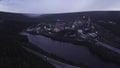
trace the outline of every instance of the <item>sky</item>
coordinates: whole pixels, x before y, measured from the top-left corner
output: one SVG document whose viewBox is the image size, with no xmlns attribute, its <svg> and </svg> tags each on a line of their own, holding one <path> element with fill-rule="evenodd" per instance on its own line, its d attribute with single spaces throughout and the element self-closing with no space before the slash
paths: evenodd
<svg viewBox="0 0 120 68">
<path fill-rule="evenodd" d="M 39 14 L 54 13 L 61 13 L 76 12 L 91 11 L 110 11 L 108 10 L 112 11 L 110 10 L 116 11 L 120 11 L 120 0 L 0 0 L 0 11 L 12 12 L 19 13 L 34 13 L 38 14 L 39 12 Z"/>
</svg>

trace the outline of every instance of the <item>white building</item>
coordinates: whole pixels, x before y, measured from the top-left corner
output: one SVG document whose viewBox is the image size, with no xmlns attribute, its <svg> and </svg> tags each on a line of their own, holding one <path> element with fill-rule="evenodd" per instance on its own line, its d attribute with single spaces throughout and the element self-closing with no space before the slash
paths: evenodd
<svg viewBox="0 0 120 68">
<path fill-rule="evenodd" d="M 55 32 L 59 32 L 61 30 L 58 28 L 54 28 L 53 31 Z"/>
</svg>

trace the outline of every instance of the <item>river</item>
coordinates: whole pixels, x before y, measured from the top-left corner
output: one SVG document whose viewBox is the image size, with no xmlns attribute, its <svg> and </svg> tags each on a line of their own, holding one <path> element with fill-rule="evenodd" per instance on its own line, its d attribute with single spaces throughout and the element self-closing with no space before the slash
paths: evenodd
<svg viewBox="0 0 120 68">
<path fill-rule="evenodd" d="M 72 62 L 76 64 L 77 64 L 81 63 L 88 66 L 92 68 L 120 68 L 120 66 L 115 64 L 114 63 L 105 61 L 101 59 L 101 58 L 90 52 L 90 50 L 86 47 L 82 45 L 82 46 L 75 45 L 70 43 L 61 42 L 53 40 L 49 38 L 39 35 L 33 35 L 26 33 L 23 34 L 27 36 L 30 43 L 32 43 L 38 47 L 49 53 L 55 54 L 55 55 L 59 56 L 59 57 Z"/>
</svg>

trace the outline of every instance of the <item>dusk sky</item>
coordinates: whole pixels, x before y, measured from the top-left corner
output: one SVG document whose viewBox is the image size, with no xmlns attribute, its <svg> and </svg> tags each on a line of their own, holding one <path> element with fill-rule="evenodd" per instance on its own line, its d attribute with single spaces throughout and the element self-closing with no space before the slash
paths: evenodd
<svg viewBox="0 0 120 68">
<path fill-rule="evenodd" d="M 75 12 L 90 11 L 103 11 L 107 10 L 105 11 L 110 10 L 119 11 L 120 9 L 120 0 L 0 0 L 0 11 L 12 12 L 21 13 L 37 13 L 41 14 L 45 13 L 43 14 L 48 13 L 60 13 Z"/>
</svg>

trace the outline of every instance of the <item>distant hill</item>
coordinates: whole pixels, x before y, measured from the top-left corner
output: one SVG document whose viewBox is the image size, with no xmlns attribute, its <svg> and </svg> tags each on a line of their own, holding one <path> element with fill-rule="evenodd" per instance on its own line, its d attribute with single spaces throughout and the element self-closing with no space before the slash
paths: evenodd
<svg viewBox="0 0 120 68">
<path fill-rule="evenodd" d="M 4 20 L 9 20 L 20 21 L 24 21 L 29 22 L 34 20 L 28 17 L 23 14 L 18 13 L 20 14 L 16 13 L 12 13 L 4 12 L 0 12 L 0 21 L 1 19 Z"/>
<path fill-rule="evenodd" d="M 120 19 L 120 11 L 92 11 L 88 12 L 81 12 L 73 13 L 69 13 L 55 14 L 46 14 L 41 16 L 40 19 L 45 20 L 53 20 L 57 19 L 68 20 L 72 20 L 78 18 L 78 17 L 81 18 L 81 16 L 85 15 L 86 16 L 92 16 L 90 17 L 94 20 L 110 20 L 119 21 Z M 38 18 L 39 18 L 39 17 L 38 16 Z"/>
<path fill-rule="evenodd" d="M 88 16 L 92 16 L 90 17 L 94 20 L 113 20 L 118 22 L 120 19 L 120 11 L 89 11 L 91 12 L 87 11 L 89 12 L 83 12 L 69 13 L 54 14 L 44 14 L 40 16 L 33 18 L 35 17 L 31 18 L 33 17 L 29 17 L 24 14 L 12 13 L 4 12 L 0 12 L 0 19 L 14 20 L 25 21 L 30 21 L 28 22 L 33 21 L 35 22 L 36 20 L 36 22 L 45 21 L 47 20 L 48 21 L 59 19 L 61 19 L 65 21 L 71 20 L 75 19 L 79 17 L 80 19 L 83 15 Z"/>
<path fill-rule="evenodd" d="M 26 28 L 26 26 L 33 25 L 36 23 L 44 22 L 47 23 L 51 23 L 56 21 L 56 19 L 60 19 L 64 21 L 68 21 L 66 23 L 70 21 L 74 21 L 75 19 L 80 18 L 85 15 L 86 16 L 90 16 L 93 22 L 96 23 L 97 23 L 102 26 L 109 28 L 109 30 L 113 30 L 111 31 L 115 33 L 118 35 L 119 35 L 120 31 L 117 31 L 117 29 L 120 29 L 119 24 L 120 26 L 120 11 L 92 11 L 88 12 L 83 12 L 69 13 L 53 14 L 46 14 L 36 17 L 29 17 L 24 14 L 15 13 L 1 12 L 0 13 L 0 20 L 3 20 L 4 21 L 4 25 L 6 25 L 6 26 L 8 30 L 8 25 L 10 30 L 11 29 L 13 28 L 13 30 L 16 28 L 20 29 L 19 30 L 23 29 L 24 25 Z M 111 23 L 104 23 L 107 21 L 113 21 L 117 23 L 114 25 L 109 24 Z M 99 20 L 106 21 L 101 23 L 97 21 Z M 0 25 L 1 27 L 0 28 L 4 26 L 1 25 Z M 6 22 L 8 24 L 5 24 Z M 4 29 L 0 29 L 1 30 L 2 30 Z"/>
<path fill-rule="evenodd" d="M 13 13 L 4 12 L 0 12 L 0 35 L 3 34 L 1 35 L 8 34 L 15 34 L 21 31 L 25 28 L 31 25 L 34 25 L 36 22 L 34 18 L 32 18 L 28 17 L 23 14 Z"/>
</svg>

